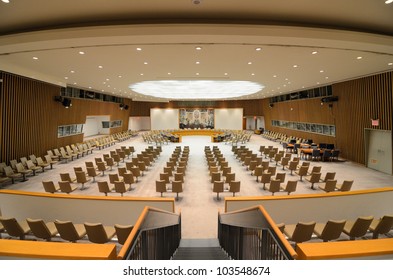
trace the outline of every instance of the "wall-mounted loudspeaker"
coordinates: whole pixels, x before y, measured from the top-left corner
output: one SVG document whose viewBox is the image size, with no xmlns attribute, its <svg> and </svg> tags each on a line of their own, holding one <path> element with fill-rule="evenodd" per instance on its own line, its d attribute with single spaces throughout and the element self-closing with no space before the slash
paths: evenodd
<svg viewBox="0 0 393 280">
<path fill-rule="evenodd" d="M 120 111 L 121 110 L 128 110 L 129 106 L 124 104 L 119 104 Z"/>
<path fill-rule="evenodd" d="M 338 100 L 338 96 L 327 96 L 329 97 L 325 97 L 321 99 L 321 102 L 326 103 L 333 102 L 337 102 Z"/>
<path fill-rule="evenodd" d="M 55 96 L 54 99 L 56 102 L 62 103 L 62 105 L 66 108 L 68 108 L 72 106 L 72 101 L 71 99 L 60 96 Z"/>
</svg>

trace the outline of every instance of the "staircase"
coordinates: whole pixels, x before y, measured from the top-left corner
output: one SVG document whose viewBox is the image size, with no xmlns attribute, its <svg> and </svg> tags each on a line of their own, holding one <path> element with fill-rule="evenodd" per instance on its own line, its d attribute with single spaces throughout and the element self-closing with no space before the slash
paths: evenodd
<svg viewBox="0 0 393 280">
<path fill-rule="evenodd" d="M 222 249 L 219 244 L 218 239 L 181 239 L 179 247 L 171 259 L 176 260 L 229 260 L 229 258 L 225 252 Z"/>
</svg>

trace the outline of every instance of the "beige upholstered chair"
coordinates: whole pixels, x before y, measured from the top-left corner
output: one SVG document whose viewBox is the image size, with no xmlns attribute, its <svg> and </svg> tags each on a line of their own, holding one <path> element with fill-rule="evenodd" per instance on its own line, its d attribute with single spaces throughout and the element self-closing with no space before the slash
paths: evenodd
<svg viewBox="0 0 393 280">
<path fill-rule="evenodd" d="M 381 234 L 386 234 L 392 229 L 393 225 L 393 216 L 391 215 L 384 215 L 381 219 L 377 220 L 373 220 L 369 228 L 369 229 L 373 234 L 373 239 L 377 239 L 380 233 Z"/>
<path fill-rule="evenodd" d="M 41 157 L 37 157 L 36 160 L 37 165 L 40 167 L 41 167 L 43 173 L 44 171 L 45 173 L 45 168 L 48 167 L 50 167 L 51 164 L 47 162 L 44 161 Z"/>
<path fill-rule="evenodd" d="M 97 168 L 98 171 L 102 172 L 102 176 L 106 175 L 105 174 L 105 171 L 109 170 L 108 169 L 108 168 L 104 162 L 102 161 L 100 162 L 96 162 Z"/>
<path fill-rule="evenodd" d="M 124 245 L 124 244 L 126 241 L 133 228 L 133 226 L 131 225 L 125 225 L 115 224 L 114 226 L 116 234 L 118 241 L 119 244 Z"/>
<path fill-rule="evenodd" d="M 139 167 L 135 166 L 134 165 L 131 169 L 131 171 L 133 175 L 135 178 L 135 182 L 138 182 L 138 179 L 141 175 L 141 171 L 140 173 Z"/>
<path fill-rule="evenodd" d="M 167 173 L 160 173 L 160 178 L 159 176 L 160 180 L 164 180 L 166 184 L 169 184 L 170 182 L 169 178 L 169 174 Z"/>
<path fill-rule="evenodd" d="M 270 166 L 267 168 L 268 169 L 263 172 L 265 173 L 269 173 L 273 176 L 277 175 L 276 174 L 277 167 L 275 166 Z"/>
<path fill-rule="evenodd" d="M 105 159 L 106 167 L 107 165 L 110 169 L 111 170 L 113 169 L 114 163 L 114 159 L 111 157 L 106 157 Z"/>
<path fill-rule="evenodd" d="M 86 167 L 87 173 L 88 176 L 93 178 L 93 182 L 95 182 L 95 176 L 96 178 L 99 174 L 98 175 L 96 168 L 92 167 Z"/>
<path fill-rule="evenodd" d="M 284 233 L 288 238 L 291 241 L 295 242 L 296 244 L 299 243 L 305 242 L 310 240 L 312 236 L 314 228 L 316 223 L 314 221 L 310 222 L 300 222 L 295 225 L 286 225 L 284 229 Z"/>
<path fill-rule="evenodd" d="M 22 221 L 18 222 L 15 218 L 9 218 L 1 217 L 0 215 L 0 221 L 4 228 L 6 232 L 9 236 L 17 237 L 22 240 L 26 238 L 24 237 L 31 232 L 31 231 L 26 221 Z"/>
<path fill-rule="evenodd" d="M 176 193 L 177 194 L 176 196 L 176 200 L 180 199 L 179 198 L 179 193 L 183 192 L 183 188 L 182 183 L 181 181 L 172 181 L 172 192 Z"/>
<path fill-rule="evenodd" d="M 216 181 L 220 181 L 221 179 L 221 173 L 219 172 L 213 172 L 211 175 L 211 183 L 214 183 Z"/>
<path fill-rule="evenodd" d="M 114 188 L 115 192 L 120 193 L 122 197 L 124 193 L 127 192 L 127 191 L 124 181 L 114 181 Z"/>
<path fill-rule="evenodd" d="M 156 180 L 156 192 L 160 192 L 161 194 L 161 198 L 163 195 L 163 193 L 167 191 L 166 184 L 165 180 Z"/>
<path fill-rule="evenodd" d="M 285 187 L 283 186 L 280 187 L 281 190 L 287 192 L 289 196 L 291 192 L 295 192 L 297 187 L 297 182 L 299 181 L 295 180 L 297 181 L 292 180 L 288 180 L 290 181 L 287 181 L 287 183 Z"/>
<path fill-rule="evenodd" d="M 240 192 L 240 181 L 231 181 L 229 184 L 229 192 L 232 192 L 233 194 L 234 197 L 236 192 L 237 193 Z"/>
<path fill-rule="evenodd" d="M 76 178 L 71 178 L 70 174 L 68 173 L 60 173 L 61 182 L 62 181 L 67 181 L 71 183 L 72 183 L 76 182 Z"/>
<path fill-rule="evenodd" d="M 177 181 L 182 181 L 180 182 L 184 183 L 184 173 L 176 173 L 178 172 L 174 173 L 174 179 L 172 180 Z"/>
<path fill-rule="evenodd" d="M 58 161 L 54 159 L 49 155 L 45 155 L 44 158 L 45 156 L 45 160 L 49 165 L 50 163 L 50 168 L 53 169 L 53 165 L 58 163 Z"/>
<path fill-rule="evenodd" d="M 345 180 L 344 179 L 343 184 L 338 184 L 336 185 L 336 189 L 339 191 L 350 191 L 354 181 L 352 180 Z"/>
<path fill-rule="evenodd" d="M 109 186 L 109 185 L 107 181 L 97 181 L 97 183 L 99 191 L 100 192 L 105 194 L 105 196 L 108 196 L 106 195 L 114 190 L 114 187 L 113 186 Z"/>
<path fill-rule="evenodd" d="M 138 166 L 142 176 L 144 175 L 144 171 L 145 171 L 147 170 L 146 165 L 144 161 L 138 161 Z"/>
<path fill-rule="evenodd" d="M 114 173 L 116 174 L 109 174 L 109 181 L 111 184 L 115 184 L 115 181 L 124 181 L 122 177 L 121 179 L 118 174 Z"/>
<path fill-rule="evenodd" d="M 289 157 L 282 157 L 280 163 L 282 167 L 282 170 L 285 170 L 285 165 L 286 167 L 289 163 L 290 159 Z"/>
<path fill-rule="evenodd" d="M 355 240 L 355 238 L 363 237 L 367 232 L 373 220 L 373 216 L 368 216 L 364 217 L 358 217 L 356 221 L 347 221 L 344 227 L 343 232 L 349 236 L 351 240 Z"/>
<path fill-rule="evenodd" d="M 70 221 L 65 221 L 55 220 L 54 224 L 61 238 L 63 239 L 74 243 L 86 236 L 86 232 L 85 228 L 83 224 L 74 224 Z"/>
<path fill-rule="evenodd" d="M 260 176 L 262 176 L 263 172 L 263 167 L 261 166 L 257 166 L 254 171 L 253 174 L 255 177 L 256 175 L 256 179 L 257 183 L 259 181 L 258 178 Z"/>
<path fill-rule="evenodd" d="M 328 180 L 334 180 L 335 178 L 336 172 L 328 172 L 324 175 L 326 176 L 322 179 L 322 177 L 320 181 L 322 182 L 326 182 Z"/>
<path fill-rule="evenodd" d="M 77 188 L 76 186 L 70 185 L 72 184 L 68 181 L 60 181 L 58 182 L 61 192 L 63 192 L 68 194 L 76 190 Z"/>
<path fill-rule="evenodd" d="M 224 177 L 229 173 L 231 173 L 231 167 L 227 166 L 228 167 L 223 167 L 222 170 L 222 176 L 224 176 Z"/>
<path fill-rule="evenodd" d="M 122 175 L 124 183 L 129 185 L 128 190 L 131 190 L 132 188 L 132 184 L 136 183 L 135 182 L 134 177 L 132 173 L 128 172 L 129 173 L 125 173 Z"/>
<path fill-rule="evenodd" d="M 319 182 L 321 175 L 321 173 L 313 173 L 309 176 L 305 176 L 307 177 L 305 179 L 311 183 L 311 189 L 314 189 L 314 184 Z"/>
<path fill-rule="evenodd" d="M 122 177 L 124 177 L 122 176 L 128 172 L 126 167 L 118 167 L 118 175 Z"/>
<path fill-rule="evenodd" d="M 272 193 L 273 196 L 275 192 L 279 192 L 280 190 L 281 183 L 280 179 L 271 179 L 269 186 L 267 190 Z"/>
<path fill-rule="evenodd" d="M 89 223 L 85 222 L 84 224 L 87 234 L 89 241 L 94 243 L 103 244 L 109 242 L 114 237 L 116 232 L 114 227 L 106 226 L 104 226 L 100 223 Z"/>
<path fill-rule="evenodd" d="M 224 191 L 224 181 L 214 181 L 213 184 L 213 192 L 217 193 L 217 200 L 220 200 L 219 193 L 225 192 Z"/>
<path fill-rule="evenodd" d="M 45 191 L 54 194 L 52 193 L 58 192 L 60 191 L 60 187 L 56 185 L 55 185 L 53 181 L 42 181 L 43 186 Z"/>
<path fill-rule="evenodd" d="M 324 184 L 319 186 L 319 190 L 320 189 L 326 192 L 334 192 L 336 189 L 337 180 L 329 179 Z"/>
<path fill-rule="evenodd" d="M 225 180 L 225 183 L 230 184 L 230 182 L 235 181 L 235 173 L 227 173 Z"/>
<path fill-rule="evenodd" d="M 267 183 L 271 183 L 270 182 L 272 175 L 271 173 L 263 173 L 261 178 L 261 182 L 263 185 L 263 189 L 265 190 L 266 188 L 265 187 Z"/>
<path fill-rule="evenodd" d="M 302 181 L 303 176 L 306 176 L 307 174 L 308 168 L 310 167 L 306 166 L 301 166 L 299 170 L 295 171 L 295 173 L 301 178 L 298 180 Z"/>
<path fill-rule="evenodd" d="M 285 182 L 286 174 L 287 173 L 277 173 L 275 177 L 275 179 L 281 180 L 280 181 L 280 183 L 284 183 Z"/>
<path fill-rule="evenodd" d="M 346 222 L 345 220 L 329 220 L 326 224 L 322 223 L 318 223 L 315 225 L 314 232 L 318 238 L 323 240 L 323 242 L 327 242 L 331 240 L 334 240 L 339 238 L 343 230 L 344 226 Z"/>
<path fill-rule="evenodd" d="M 26 176 L 32 174 L 33 172 L 32 170 L 26 169 L 25 168 L 22 163 L 16 163 L 16 172 L 22 174 L 23 178 L 23 181 L 27 181 Z"/>
<path fill-rule="evenodd" d="M 171 167 L 164 166 L 163 171 L 164 173 L 168 173 L 169 177 L 172 177 L 173 175 L 173 171 Z"/>
<path fill-rule="evenodd" d="M 310 175 L 314 173 L 319 173 L 321 172 L 321 168 L 323 167 L 319 166 L 313 166 L 311 170 L 312 171 L 308 171 L 308 175 Z"/>
<path fill-rule="evenodd" d="M 76 175 L 77 183 L 83 184 L 82 185 L 80 190 L 84 190 L 85 188 L 85 183 L 89 182 L 90 180 L 91 179 L 86 177 L 86 173 L 83 171 L 76 171 L 75 173 Z"/>
<path fill-rule="evenodd" d="M 57 235 L 58 232 L 53 222 L 49 222 L 45 223 L 42 219 L 36 219 L 26 218 L 27 222 L 33 234 L 38 238 L 44 239 L 47 241 L 51 241 L 51 238 Z"/>
<path fill-rule="evenodd" d="M 289 174 L 293 175 L 293 171 L 296 171 L 298 163 L 299 162 L 294 161 L 290 161 L 289 164 L 288 169 L 292 172 Z"/>
</svg>

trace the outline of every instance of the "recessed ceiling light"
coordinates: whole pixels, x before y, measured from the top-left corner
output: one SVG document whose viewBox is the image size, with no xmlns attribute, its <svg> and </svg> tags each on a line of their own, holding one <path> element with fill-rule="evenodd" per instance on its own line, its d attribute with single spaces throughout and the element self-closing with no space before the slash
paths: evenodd
<svg viewBox="0 0 393 280">
<path fill-rule="evenodd" d="M 200 64 L 199 60 L 198 62 L 197 60 L 196 64 Z"/>
<path fill-rule="evenodd" d="M 293 64 L 293 68 L 298 68 L 298 65 L 295 64 L 294 66 Z"/>
<path fill-rule="evenodd" d="M 225 76 L 229 75 L 227 74 L 229 73 L 224 73 Z"/>
<path fill-rule="evenodd" d="M 33 60 L 38 60 L 38 57 L 33 57 Z"/>
<path fill-rule="evenodd" d="M 118 75 L 118 78 L 122 78 L 122 76 L 120 75 Z"/>
<path fill-rule="evenodd" d="M 100 65 L 97 67 L 101 69 L 104 67 Z"/>
<path fill-rule="evenodd" d="M 143 49 L 139 47 L 136 48 L 137 51 L 141 51 Z"/>
<path fill-rule="evenodd" d="M 253 76 L 255 76 L 255 73 L 250 74 Z"/>
<path fill-rule="evenodd" d="M 392 66 L 393 64 L 393 62 L 388 63 L 389 66 Z"/>
<path fill-rule="evenodd" d="M 70 73 L 75 73 L 75 71 L 73 70 L 71 70 Z"/>
<path fill-rule="evenodd" d="M 147 65 L 148 63 L 149 62 L 144 62 L 144 65 Z"/>
<path fill-rule="evenodd" d="M 363 58 L 362 56 L 358 56 L 357 59 L 359 60 Z"/>
<path fill-rule="evenodd" d="M 254 50 L 259 51 L 263 50 L 262 49 L 261 47 L 258 47 Z"/>
<path fill-rule="evenodd" d="M 197 50 L 202 50 L 202 47 L 198 46 L 194 48 Z"/>
<path fill-rule="evenodd" d="M 142 73 L 139 75 L 143 76 L 145 74 Z"/>
<path fill-rule="evenodd" d="M 65 80 L 66 78 L 66 80 L 70 78 L 66 77 L 64 77 Z"/>
<path fill-rule="evenodd" d="M 321 73 L 322 73 L 325 71 L 323 70 L 318 71 Z"/>
<path fill-rule="evenodd" d="M 278 77 L 276 76 L 278 75 L 273 75 L 274 78 Z"/>
<path fill-rule="evenodd" d="M 200 75 L 200 73 L 196 73 L 196 75 Z"/>
<path fill-rule="evenodd" d="M 2 0 L 2 2 L 7 3 L 11 2 L 8 0 Z"/>
<path fill-rule="evenodd" d="M 251 65 L 252 63 L 253 62 L 248 62 L 248 65 Z"/>
<path fill-rule="evenodd" d="M 313 51 L 312 54 L 314 55 L 318 53 L 317 51 Z"/>
<path fill-rule="evenodd" d="M 389 4 L 393 3 L 393 0 L 386 0 L 385 3 L 385 4 Z M 8 1 L 9 0 L 7 0 L 7 1 Z"/>
<path fill-rule="evenodd" d="M 86 53 L 83 51 L 79 51 L 79 54 L 84 55 Z"/>
</svg>

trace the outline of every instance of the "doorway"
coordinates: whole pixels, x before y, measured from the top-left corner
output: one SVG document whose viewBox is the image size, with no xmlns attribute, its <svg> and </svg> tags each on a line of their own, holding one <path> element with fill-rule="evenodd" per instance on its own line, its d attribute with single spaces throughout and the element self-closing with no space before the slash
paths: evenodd
<svg viewBox="0 0 393 280">
<path fill-rule="evenodd" d="M 392 135 L 391 131 L 383 130 L 369 129 L 365 129 L 365 146 L 366 166 L 372 169 L 380 171 L 388 174 L 392 174 Z"/>
</svg>

